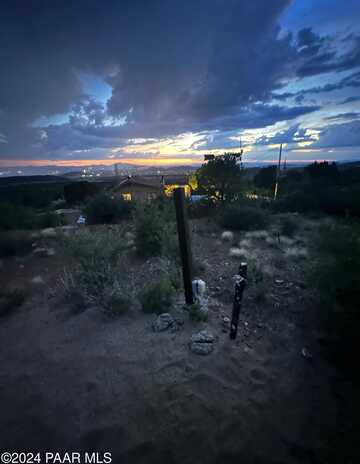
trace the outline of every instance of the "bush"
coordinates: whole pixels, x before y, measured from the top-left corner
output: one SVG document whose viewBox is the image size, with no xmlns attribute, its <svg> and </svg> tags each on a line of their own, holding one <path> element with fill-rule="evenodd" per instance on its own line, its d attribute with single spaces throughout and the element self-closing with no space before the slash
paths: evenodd
<svg viewBox="0 0 360 464">
<path fill-rule="evenodd" d="M 201 310 L 201 308 L 199 304 L 198 303 L 194 303 L 188 307 L 189 315 L 190 320 L 194 322 L 205 322 L 208 320 L 208 316 L 207 312 Z"/>
<path fill-rule="evenodd" d="M 150 285 L 143 290 L 139 297 L 142 309 L 145 313 L 154 313 L 159 314 L 168 310 L 172 302 L 174 296 L 175 290 L 170 280 L 165 277 L 157 282 Z"/>
<path fill-rule="evenodd" d="M 360 297 L 360 276 L 359 271 L 360 257 L 359 224 L 342 224 L 325 227 L 320 227 L 314 246 L 314 254 L 315 258 L 309 271 L 309 279 L 318 291 L 321 305 L 321 313 L 326 326 L 336 333 L 340 337 L 340 342 L 337 347 L 337 353 L 346 354 L 345 359 L 352 359 L 352 353 L 356 350 L 355 343 L 359 349 L 358 328 L 360 321 L 360 313 L 358 305 Z"/>
<path fill-rule="evenodd" d="M 178 244 L 175 229 L 175 211 L 172 215 L 168 204 L 158 203 L 154 202 L 138 206 L 135 215 L 135 241 L 137 252 L 140 256 L 146 257 L 155 256 L 159 256 L 164 254 L 174 258 L 178 258 Z"/>
<path fill-rule="evenodd" d="M 24 291 L 20 289 L 16 289 L 8 291 L 0 291 L 0 317 L 8 315 L 14 310 L 22 305 L 26 299 L 26 295 Z"/>
<path fill-rule="evenodd" d="M 107 292 L 105 292 L 105 299 L 103 303 L 104 308 L 104 312 L 109 316 L 116 317 L 124 314 L 130 310 L 131 306 L 131 300 L 130 296 L 125 293 L 123 289 L 116 287 L 111 289 Z"/>
<path fill-rule="evenodd" d="M 36 224 L 39 229 L 47 228 L 60 226 L 64 224 L 64 222 L 60 215 L 50 211 L 47 212 L 43 213 L 42 213 L 37 216 Z"/>
<path fill-rule="evenodd" d="M 35 214 L 33 210 L 19 205 L 7 203 L 0 203 L 0 230 L 31 229 L 37 228 L 37 219 Z"/>
<path fill-rule="evenodd" d="M 360 204 L 359 199 L 360 189 L 360 185 L 353 185 L 343 188 L 336 186 L 323 185 L 318 182 L 315 184 L 303 184 L 302 189 L 293 192 L 281 198 L 273 203 L 273 210 L 280 212 L 295 212 L 308 213 L 313 212 L 341 216 L 360 216 Z"/>
<path fill-rule="evenodd" d="M 22 256 L 28 253 L 32 250 L 32 246 L 33 240 L 28 235 L 22 234 L 17 233 L 16 236 L 13 232 L 12 234 L 8 233 L 0 233 L 0 258 L 3 258 L 13 256 Z"/>
<path fill-rule="evenodd" d="M 92 183 L 87 181 L 80 181 L 78 182 L 73 182 L 68 184 L 64 186 L 64 197 L 67 203 L 70 204 L 82 203 L 87 199 L 95 195 L 99 192 L 99 187 L 96 183 Z"/>
<path fill-rule="evenodd" d="M 108 224 L 117 222 L 124 219 L 129 218 L 132 210 L 132 204 L 120 198 L 113 198 L 103 193 L 101 193 L 92 198 L 87 204 L 84 211 L 89 224 Z"/>
<path fill-rule="evenodd" d="M 65 271 L 60 281 L 61 286 L 68 300 L 73 303 L 78 310 L 82 309 L 88 304 L 95 304 L 102 308 L 106 313 L 119 313 L 123 312 L 125 301 L 120 302 L 120 295 L 125 298 L 126 292 L 119 283 L 117 270 L 120 257 L 124 248 L 124 241 L 117 231 L 102 231 L 92 232 L 85 230 L 82 232 L 71 236 L 65 239 L 65 250 L 75 261 L 73 268 Z"/>
<path fill-rule="evenodd" d="M 299 227 L 298 220 L 299 222 L 299 218 L 296 218 L 290 215 L 285 215 L 287 216 L 283 216 L 280 220 L 280 231 L 281 235 L 283 235 L 291 237 L 296 233 Z"/>
<path fill-rule="evenodd" d="M 190 218 L 195 219 L 200 219 L 200 218 L 213 216 L 217 213 L 216 204 L 212 199 L 203 198 L 197 201 L 188 203 L 188 213 Z"/>
<path fill-rule="evenodd" d="M 234 230 L 245 230 L 262 229 L 266 228 L 269 222 L 269 213 L 261 208 L 248 206 L 243 206 L 235 205 L 227 208 L 222 215 L 220 219 L 221 226 L 227 229 Z"/>
</svg>

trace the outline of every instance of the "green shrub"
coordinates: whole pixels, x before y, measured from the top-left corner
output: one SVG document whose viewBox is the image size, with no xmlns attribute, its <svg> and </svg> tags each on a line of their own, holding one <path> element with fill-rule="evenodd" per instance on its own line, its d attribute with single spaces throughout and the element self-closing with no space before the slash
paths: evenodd
<svg viewBox="0 0 360 464">
<path fill-rule="evenodd" d="M 75 204 L 84 202 L 87 199 L 95 195 L 99 192 L 99 185 L 93 182 L 83 181 L 79 181 L 75 182 L 72 182 L 64 186 L 63 190 L 65 199 L 68 204 Z"/>
<path fill-rule="evenodd" d="M 321 313 L 326 326 L 338 334 L 340 341 L 336 350 L 346 354 L 345 359 L 352 359 L 352 353 L 356 351 L 356 347 L 360 348 L 358 333 L 358 328 L 360 321 L 360 313 L 358 303 L 360 299 L 360 276 L 359 272 L 360 258 L 359 224 L 340 224 L 320 227 L 319 231 L 314 244 L 314 259 L 309 270 L 309 280 L 316 289 L 319 295 L 321 306 Z"/>
<path fill-rule="evenodd" d="M 290 215 L 285 215 L 287 216 L 283 216 L 280 220 L 280 233 L 283 235 L 291 237 L 298 231 L 299 227 L 299 218 L 296 218 Z"/>
<path fill-rule="evenodd" d="M 60 226 L 64 224 L 64 222 L 60 215 L 50 211 L 47 211 L 47 212 L 39 214 L 36 219 L 36 223 L 37 227 L 42 229 L 45 228 L 55 227 Z"/>
<path fill-rule="evenodd" d="M 21 306 L 24 302 L 26 298 L 26 295 L 24 291 L 20 289 L 16 289 L 8 291 L 0 291 L 0 317 L 6 316 L 8 315 L 17 308 Z"/>
<path fill-rule="evenodd" d="M 204 311 L 202 311 L 200 306 L 197 302 L 193 304 L 188 306 L 189 316 L 190 320 L 194 322 L 206 322 L 208 319 L 208 314 Z"/>
<path fill-rule="evenodd" d="M 162 208 L 156 202 L 143 205 L 139 205 L 135 214 L 135 242 L 138 255 L 145 257 L 158 256 L 165 254 L 175 257 L 178 256 L 178 247 L 175 230 L 174 215 L 172 222 L 168 209 Z"/>
<path fill-rule="evenodd" d="M 159 314 L 168 310 L 172 302 L 175 292 L 175 290 L 170 280 L 171 279 L 164 278 L 151 284 L 144 289 L 140 295 L 139 298 L 142 308 L 145 313 L 154 313 Z"/>
<path fill-rule="evenodd" d="M 269 222 L 269 213 L 265 210 L 257 207 L 245 206 L 234 205 L 227 208 L 222 215 L 220 219 L 221 226 L 227 229 L 234 230 L 246 230 L 263 229 L 267 227 Z"/>
<path fill-rule="evenodd" d="M 87 204 L 84 211 L 89 224 L 106 224 L 115 223 L 119 221 L 130 217 L 132 209 L 132 204 L 120 198 L 112 198 L 104 193 L 100 193 L 92 198 Z"/>
<path fill-rule="evenodd" d="M 37 228 L 37 219 L 36 215 L 32 209 L 19 205 L 8 203 L 0 203 L 0 230 L 32 229 Z"/>
<path fill-rule="evenodd" d="M 17 233 L 13 233 L 5 232 L 0 234 L 0 258 L 8 257 L 13 256 L 22 256 L 28 253 L 32 250 L 32 246 L 33 240 L 28 235 Z"/>
<path fill-rule="evenodd" d="M 201 200 L 188 202 L 188 213 L 190 218 L 195 219 L 214 216 L 217 212 L 216 203 L 212 199 L 202 198 Z"/>
<path fill-rule="evenodd" d="M 130 310 L 131 306 L 131 300 L 130 296 L 125 293 L 121 288 L 115 288 L 109 289 L 108 293 L 105 290 L 105 296 L 103 304 L 104 308 L 104 312 L 109 316 L 116 317 L 124 314 Z"/>
<path fill-rule="evenodd" d="M 125 247 L 123 237 L 116 231 L 112 231 L 102 230 L 94 232 L 85 229 L 81 232 L 73 235 L 64 239 L 64 244 L 65 250 L 74 260 L 74 265 L 70 271 L 66 270 L 63 275 L 60 281 L 61 286 L 70 302 L 73 300 L 77 309 L 80 309 L 88 304 L 95 304 L 107 311 L 110 307 L 110 312 L 115 312 L 115 306 L 119 307 L 117 300 L 121 287 L 118 280 L 118 275 L 117 271 L 120 257 Z"/>
</svg>

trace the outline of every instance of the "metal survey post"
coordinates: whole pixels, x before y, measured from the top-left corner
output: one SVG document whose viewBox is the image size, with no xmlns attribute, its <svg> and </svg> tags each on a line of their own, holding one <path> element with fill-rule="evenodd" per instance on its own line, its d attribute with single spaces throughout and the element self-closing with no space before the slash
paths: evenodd
<svg viewBox="0 0 360 464">
<path fill-rule="evenodd" d="M 230 329 L 230 339 L 235 339 L 237 335 L 238 325 L 242 299 L 244 289 L 245 289 L 247 277 L 247 263 L 242 262 L 239 267 L 239 271 L 236 277 L 235 286 L 235 290 L 232 315 Z"/>
</svg>

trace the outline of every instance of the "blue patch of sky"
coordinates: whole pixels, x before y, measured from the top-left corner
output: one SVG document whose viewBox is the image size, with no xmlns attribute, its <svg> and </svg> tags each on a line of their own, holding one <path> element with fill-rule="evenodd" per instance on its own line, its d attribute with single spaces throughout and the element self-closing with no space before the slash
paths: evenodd
<svg viewBox="0 0 360 464">
<path fill-rule="evenodd" d="M 305 27 L 313 27 L 316 32 L 323 34 L 332 34 L 335 32 L 355 32 L 360 30 L 359 20 L 360 14 L 360 0 L 294 0 L 282 16 L 281 23 L 284 28 L 292 31 L 296 31 Z"/>
<path fill-rule="evenodd" d="M 96 100 L 104 105 L 106 105 L 107 100 L 111 97 L 112 89 L 110 85 L 104 81 L 101 77 L 94 74 L 79 72 L 78 75 L 82 84 L 83 89 L 86 94 L 93 96 Z"/>
</svg>

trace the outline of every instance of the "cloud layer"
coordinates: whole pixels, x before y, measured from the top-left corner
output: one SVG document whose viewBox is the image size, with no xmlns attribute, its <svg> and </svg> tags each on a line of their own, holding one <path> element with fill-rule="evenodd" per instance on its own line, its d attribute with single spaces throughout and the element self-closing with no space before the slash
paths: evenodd
<svg viewBox="0 0 360 464">
<path fill-rule="evenodd" d="M 159 141 L 189 133 L 207 134 L 261 128 L 288 121 L 288 130 L 295 126 L 291 121 L 310 116 L 322 108 L 320 101 L 308 99 L 316 96 L 360 87 L 360 36 L 355 33 L 343 35 L 340 41 L 337 34 L 322 36 L 308 26 L 292 32 L 280 28 L 280 18 L 291 5 L 290 0 L 254 0 L 250 2 L 210 0 L 184 1 L 176 0 L 110 0 L 103 2 L 88 0 L 44 2 L 40 0 L 13 0 L 2 2 L 2 14 L 0 18 L 0 54 L 3 71 L 0 75 L 0 159 L 60 159 L 106 157 L 112 152 L 132 145 L 134 139 L 155 139 Z M 97 94 L 90 95 L 81 78 L 84 73 L 95 76 L 111 86 L 111 97 L 104 103 Z M 301 81 L 333 73 L 334 81 L 301 88 Z M 342 104 L 357 105 L 357 95 L 343 95 Z M 341 113 L 357 113 L 351 107 Z M 297 83 L 293 89 L 287 90 L 290 82 Z M 212 147 L 207 141 L 198 147 Z"/>
</svg>

